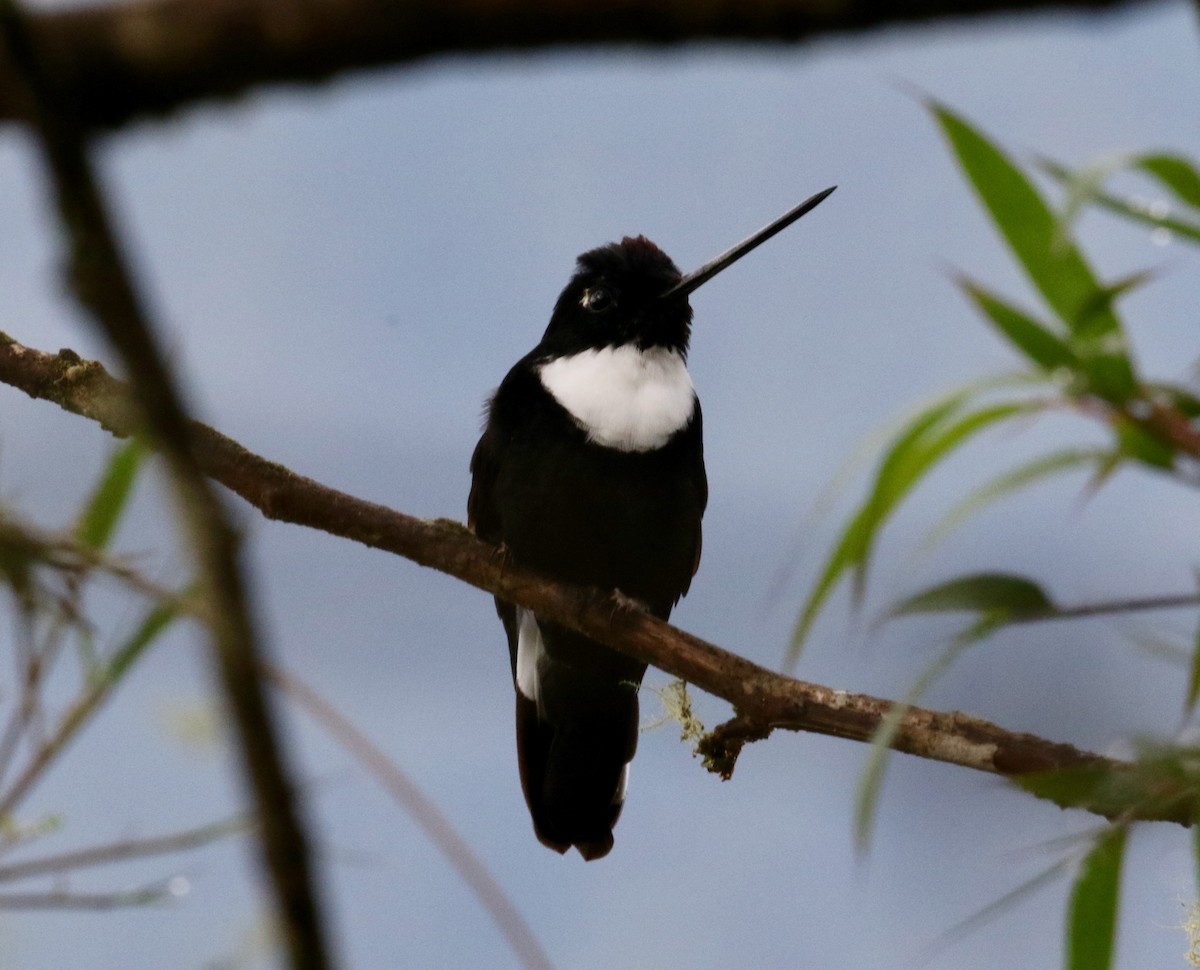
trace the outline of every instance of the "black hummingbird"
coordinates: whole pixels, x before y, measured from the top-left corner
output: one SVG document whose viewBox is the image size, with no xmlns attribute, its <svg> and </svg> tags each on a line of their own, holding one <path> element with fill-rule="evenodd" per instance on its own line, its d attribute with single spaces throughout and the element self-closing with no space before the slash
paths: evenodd
<svg viewBox="0 0 1200 970">
<path fill-rule="evenodd" d="M 639 235 L 579 255 L 576 272 L 560 295 L 540 344 L 513 366 L 488 403 L 486 427 L 472 457 L 469 523 L 479 537 L 504 547 L 514 561 L 564 582 L 619 591 L 664 620 L 689 587 L 701 556 L 701 522 L 707 499 L 700 404 L 686 368 L 692 313 L 687 296 L 712 277 L 825 200 L 833 187 L 812 197 L 687 277 L 659 247 Z M 561 854 L 574 845 L 587 861 L 610 852 L 638 734 L 638 689 L 647 665 L 498 598 L 495 605 L 507 636 L 516 697 L 517 763 L 538 840 Z"/>
</svg>

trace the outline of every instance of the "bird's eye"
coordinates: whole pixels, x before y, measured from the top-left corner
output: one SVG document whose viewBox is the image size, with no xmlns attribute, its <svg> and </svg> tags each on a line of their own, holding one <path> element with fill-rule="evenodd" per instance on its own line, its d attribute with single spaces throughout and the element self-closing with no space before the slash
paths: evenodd
<svg viewBox="0 0 1200 970">
<path fill-rule="evenodd" d="M 581 301 L 582 306 L 592 312 L 597 313 L 605 311 L 615 304 L 615 300 L 611 292 L 603 287 L 594 287 L 585 291 Z"/>
</svg>

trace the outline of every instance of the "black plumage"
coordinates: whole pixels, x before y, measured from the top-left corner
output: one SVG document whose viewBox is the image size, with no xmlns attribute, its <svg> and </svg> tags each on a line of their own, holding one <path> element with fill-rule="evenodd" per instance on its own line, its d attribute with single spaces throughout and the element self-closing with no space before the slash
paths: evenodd
<svg viewBox="0 0 1200 970">
<path fill-rule="evenodd" d="M 580 255 L 576 272 L 561 294 L 540 343 L 511 369 L 489 402 L 486 427 L 472 457 L 469 522 L 479 536 L 503 547 L 515 561 L 561 581 L 619 591 L 664 620 L 689 587 L 701 554 L 701 521 L 707 501 L 700 406 L 685 367 L 692 322 L 688 294 L 824 201 L 833 188 L 814 195 L 723 254 L 684 277 L 666 255 L 644 237 L 629 238 Z M 638 690 L 646 665 L 497 598 L 496 607 L 508 639 L 516 702 L 518 760 L 522 785 L 538 839 L 561 854 L 573 845 L 588 860 L 605 856 L 613 846 L 612 830 L 623 805 L 627 769 L 637 746 Z"/>
<path fill-rule="evenodd" d="M 688 588 L 700 557 L 702 516 L 707 499 L 700 406 L 687 382 L 691 413 L 658 447 L 604 446 L 553 396 L 539 373 L 550 362 L 606 350 L 684 362 L 692 314 L 685 295 L 664 300 L 661 295 L 681 278 L 675 264 L 651 243 L 638 236 L 580 256 L 578 271 L 560 296 L 542 342 L 512 368 L 490 401 L 486 428 L 471 461 L 470 523 L 480 537 L 504 546 L 515 561 L 566 582 L 619 590 L 664 619 Z M 518 759 L 523 787 L 539 840 L 561 852 L 573 845 L 588 859 L 604 856 L 612 847 L 612 828 L 622 807 L 624 771 L 636 748 L 638 724 L 637 690 L 646 666 L 555 624 L 537 623 L 544 652 L 537 661 L 537 697 L 525 696 L 518 680 L 518 652 L 523 612 L 498 598 L 496 605 L 507 635 L 517 700 Z"/>
</svg>

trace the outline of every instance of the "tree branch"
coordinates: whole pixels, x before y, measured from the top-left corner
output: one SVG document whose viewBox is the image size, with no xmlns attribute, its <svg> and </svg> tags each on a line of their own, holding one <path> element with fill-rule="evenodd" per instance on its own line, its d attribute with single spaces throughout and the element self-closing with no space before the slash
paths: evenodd
<svg viewBox="0 0 1200 970">
<path fill-rule="evenodd" d="M 895 23 L 1038 9 L 1097 10 L 1129 6 L 1146 0 L 919 0 L 898 5 L 859 0 L 760 0 L 754 3 L 696 3 L 690 0 L 258 0 L 139 0 L 86 8 L 48 11 L 31 18 L 31 36 L 62 99 L 85 128 L 113 129 L 139 117 L 165 114 L 194 102 L 230 98 L 261 85 L 321 81 L 344 71 L 417 62 L 440 56 L 579 45 L 677 44 L 698 41 L 795 41 L 823 34 L 853 32 Z M 0 119 L 23 119 L 23 107 L 14 93 L 14 67 L 0 51 Z"/>
<path fill-rule="evenodd" d="M 259 642 L 250 614 L 236 535 L 199 462 L 193 425 L 123 259 L 91 161 L 85 134 L 50 64 L 46 63 L 17 0 L 0 0 L 0 50 L 6 51 L 12 70 L 9 84 L 30 123 L 47 172 L 65 237 L 65 274 L 71 290 L 90 320 L 117 350 L 135 382 L 128 396 L 144 417 L 144 430 L 163 455 L 178 511 L 211 612 L 209 625 L 212 665 L 236 734 L 244 780 L 253 797 L 260 822 L 258 848 L 293 970 L 324 970 L 331 965 L 305 837 L 278 733 L 259 675 Z"/>
<path fill-rule="evenodd" d="M 610 593 L 556 583 L 510 562 L 497 548 L 483 542 L 456 521 L 419 519 L 332 489 L 258 456 L 205 425 L 194 424 L 198 458 L 206 472 L 272 519 L 303 525 L 399 555 L 493 593 L 653 665 L 733 704 L 735 717 L 712 732 L 702 744 L 708 767 L 729 778 L 742 745 L 782 728 L 869 742 L 894 702 L 838 690 L 773 672 L 615 600 Z M 971 715 L 912 707 L 905 713 L 892 747 L 918 756 L 1009 777 L 1058 769 L 1092 767 L 1109 771 L 1115 779 L 1133 775 L 1134 766 L 1031 735 L 1009 731 Z M 118 436 L 134 432 L 125 385 L 111 377 L 99 363 L 84 361 L 71 351 L 50 354 L 23 346 L 0 333 L 0 381 L 97 422 Z M 1191 825 L 1199 809 L 1194 794 L 1181 784 L 1177 799 L 1159 791 L 1152 806 L 1129 800 L 1139 787 L 1114 784 L 1103 799 L 1076 800 L 1064 794 L 1052 800 L 1064 807 L 1079 807 L 1109 817 L 1156 819 Z"/>
</svg>

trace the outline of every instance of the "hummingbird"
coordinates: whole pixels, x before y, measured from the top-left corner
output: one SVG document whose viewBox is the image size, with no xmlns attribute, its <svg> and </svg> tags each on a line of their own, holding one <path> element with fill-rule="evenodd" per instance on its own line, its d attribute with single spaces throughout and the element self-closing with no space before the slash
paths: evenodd
<svg viewBox="0 0 1200 970">
<path fill-rule="evenodd" d="M 555 305 L 541 341 L 512 367 L 487 403 L 485 428 L 472 456 L 468 524 L 479 537 L 500 546 L 513 561 L 562 582 L 612 590 L 664 621 L 688 590 L 702 555 L 702 519 L 709 496 L 703 454 L 701 406 L 686 366 L 692 320 L 689 295 L 721 271 L 817 206 L 836 186 L 813 196 L 687 276 L 656 244 L 639 235 L 584 252 Z M 638 739 L 638 691 L 647 665 L 498 597 L 495 605 L 507 638 L 516 702 L 516 736 L 520 781 L 538 840 L 561 854 L 574 846 L 586 861 L 609 854 Z"/>
</svg>

